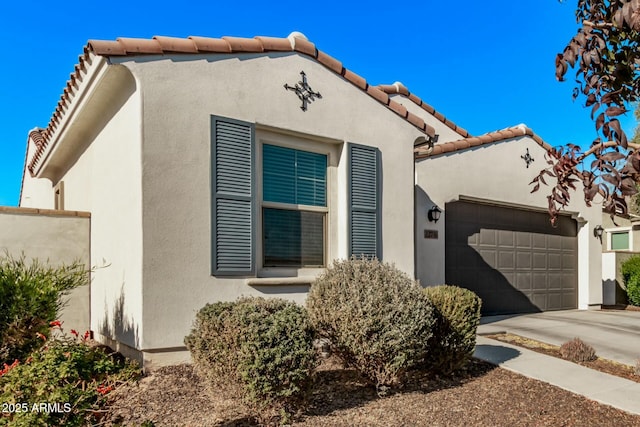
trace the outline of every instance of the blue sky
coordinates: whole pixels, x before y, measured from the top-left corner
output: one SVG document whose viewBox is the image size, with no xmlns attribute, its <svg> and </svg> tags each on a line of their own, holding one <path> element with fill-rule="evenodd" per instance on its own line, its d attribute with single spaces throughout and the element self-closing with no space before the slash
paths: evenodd
<svg viewBox="0 0 640 427">
<path fill-rule="evenodd" d="M 386 84 L 401 81 L 414 93 L 473 134 L 479 134 L 524 122 L 553 146 L 567 143 L 588 144 L 594 137 L 593 124 L 581 101 L 571 102 L 571 82 L 557 83 L 554 74 L 554 57 L 575 33 L 576 27 L 574 16 L 576 1 L 539 0 L 535 1 L 491 0 L 486 1 L 462 0 L 455 3 L 431 0 L 370 3 L 355 5 L 342 1 L 241 2 L 153 2 L 123 1 L 95 2 L 39 1 L 25 0 L 21 2 L 5 2 L 0 8 L 0 38 L 4 43 L 4 53 L 0 58 L 0 69 L 4 79 L 0 92 L 0 205 L 17 206 L 28 130 L 46 126 L 72 70 L 88 39 L 114 40 L 118 37 L 151 37 L 155 35 L 183 37 L 194 35 L 214 37 L 229 36 L 251 37 L 258 35 L 285 37 L 292 31 L 301 31 L 320 49 L 342 61 L 345 66 L 364 77 L 372 84 Z M 630 133 L 636 125 L 631 112 L 622 123 Z"/>
</svg>

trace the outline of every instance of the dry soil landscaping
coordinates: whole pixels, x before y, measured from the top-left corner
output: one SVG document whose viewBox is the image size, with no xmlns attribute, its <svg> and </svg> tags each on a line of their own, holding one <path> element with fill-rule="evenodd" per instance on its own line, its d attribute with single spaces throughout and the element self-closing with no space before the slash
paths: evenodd
<svg viewBox="0 0 640 427">
<path fill-rule="evenodd" d="M 537 352 L 558 358 L 562 358 L 559 347 L 531 339 L 508 333 L 487 335 L 486 337 L 529 349 Z M 586 367 L 633 381 L 640 382 L 640 376 L 636 374 L 634 368 L 624 364 L 599 357 L 596 360 L 577 363 Z"/>
<path fill-rule="evenodd" d="M 352 370 L 343 368 L 337 360 L 331 357 L 320 366 L 310 406 L 294 425 L 314 427 L 333 426 L 617 426 L 640 426 L 640 417 L 595 402 L 548 384 L 518 375 L 474 358 L 465 370 L 452 377 L 429 377 L 419 372 L 412 374 L 409 385 L 382 398 Z M 121 388 L 112 393 L 110 410 L 102 421 L 101 425 L 139 425 L 150 420 L 157 426 L 235 426 L 256 425 L 249 412 L 239 402 L 226 398 L 222 390 L 208 393 L 191 365 L 179 365 L 160 369 L 148 375 L 137 384 Z"/>
</svg>

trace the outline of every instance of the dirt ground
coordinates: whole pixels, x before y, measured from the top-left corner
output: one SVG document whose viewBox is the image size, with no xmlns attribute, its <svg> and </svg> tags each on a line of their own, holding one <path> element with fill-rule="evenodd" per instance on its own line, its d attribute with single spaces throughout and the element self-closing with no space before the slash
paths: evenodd
<svg viewBox="0 0 640 427">
<path fill-rule="evenodd" d="M 467 369 L 450 378 L 432 378 L 418 372 L 412 375 L 409 385 L 382 398 L 352 370 L 344 369 L 335 358 L 329 358 L 323 362 L 317 374 L 316 383 L 310 406 L 293 425 L 314 427 L 333 426 L 579 426 L 640 426 L 640 417 L 595 402 L 542 382 L 524 377 L 475 359 L 469 365 Z M 100 425 L 138 425 L 151 421 L 156 426 L 235 426 L 256 425 L 251 414 L 240 402 L 227 398 L 222 389 L 217 393 L 208 393 L 190 364 L 159 369 L 144 378 L 138 384 L 122 387 L 112 393 L 110 409 Z"/>
<path fill-rule="evenodd" d="M 489 335 L 487 337 L 519 346 L 544 354 L 558 358 L 562 358 L 560 351 L 560 347 L 541 342 L 513 334 L 505 333 Z M 633 381 L 640 382 L 640 375 L 636 374 L 636 369 L 633 367 L 598 357 L 596 360 L 577 363 L 586 367 Z"/>
</svg>

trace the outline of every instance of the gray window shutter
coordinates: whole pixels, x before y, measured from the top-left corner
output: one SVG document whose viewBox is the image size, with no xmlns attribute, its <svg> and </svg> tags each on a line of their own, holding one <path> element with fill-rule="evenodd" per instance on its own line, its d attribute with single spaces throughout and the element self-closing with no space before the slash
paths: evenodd
<svg viewBox="0 0 640 427">
<path fill-rule="evenodd" d="M 221 117 L 213 116 L 211 124 L 212 142 L 211 152 L 212 222 L 212 274 L 218 276 L 255 275 L 255 166 L 255 129 L 254 124 Z"/>
<path fill-rule="evenodd" d="M 378 148 L 354 144 L 349 144 L 349 231 L 349 255 L 381 258 L 382 254 L 381 248 L 380 209 L 380 153 Z"/>
</svg>

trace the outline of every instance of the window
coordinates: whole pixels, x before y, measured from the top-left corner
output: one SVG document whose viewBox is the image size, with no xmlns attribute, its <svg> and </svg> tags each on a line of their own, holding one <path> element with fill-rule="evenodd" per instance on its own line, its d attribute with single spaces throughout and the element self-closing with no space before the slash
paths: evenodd
<svg viewBox="0 0 640 427">
<path fill-rule="evenodd" d="M 611 250 L 630 250 L 629 233 L 630 232 L 626 231 L 624 232 L 612 232 L 610 236 L 610 244 Z"/>
<path fill-rule="evenodd" d="M 263 144 L 263 174 L 262 232 L 263 248 L 263 267 L 321 267 L 325 265 L 325 247 L 327 204 L 327 155 L 287 148 L 268 144 Z"/>
</svg>

